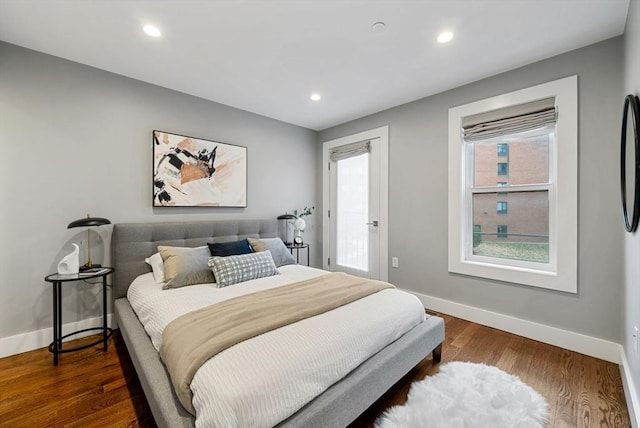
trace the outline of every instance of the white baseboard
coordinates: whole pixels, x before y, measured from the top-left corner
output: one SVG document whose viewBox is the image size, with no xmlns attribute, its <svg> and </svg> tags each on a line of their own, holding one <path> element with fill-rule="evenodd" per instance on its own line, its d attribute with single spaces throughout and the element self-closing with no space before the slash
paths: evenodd
<svg viewBox="0 0 640 428">
<path fill-rule="evenodd" d="M 0 358 L 9 356 L 49 346 L 53 339 L 53 327 L 8 337 L 0 338 Z M 102 317 L 97 317 L 64 324 L 62 328 L 63 335 L 73 331 L 102 326 Z M 88 331 L 73 336 L 66 340 L 75 339 L 98 333 L 95 331 Z M 107 324 L 113 328 L 112 314 L 107 314 Z"/>
<path fill-rule="evenodd" d="M 640 401 L 638 396 L 638 392 L 635 387 L 632 379 L 626 354 L 623 346 L 619 345 L 621 362 L 620 369 L 628 410 L 632 428 L 640 428 Z"/>
<path fill-rule="evenodd" d="M 406 290 L 418 297 L 426 308 L 463 319 L 552 345 L 615 363 L 621 365 L 620 344 L 574 332 L 486 310 Z"/>
</svg>

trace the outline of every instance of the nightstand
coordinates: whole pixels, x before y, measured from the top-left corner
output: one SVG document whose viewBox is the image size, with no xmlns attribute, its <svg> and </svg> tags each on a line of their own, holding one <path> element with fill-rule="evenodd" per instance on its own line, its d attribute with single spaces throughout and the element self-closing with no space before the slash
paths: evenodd
<svg viewBox="0 0 640 428">
<path fill-rule="evenodd" d="M 49 351 L 53 353 L 53 364 L 57 366 L 59 354 L 82 350 L 103 342 L 103 351 L 107 351 L 108 339 L 112 333 L 112 329 L 107 327 L 107 276 L 115 270 L 109 267 L 105 267 L 97 272 L 90 273 L 66 274 L 50 274 L 44 278 L 45 281 L 52 283 L 53 293 L 53 341 L 49 346 Z M 103 326 L 79 330 L 62 336 L 62 295 L 61 291 L 62 283 L 82 281 L 97 278 L 102 278 L 103 310 Z M 71 336 L 88 331 L 94 331 L 102 331 L 102 336 L 99 340 L 83 346 L 69 349 L 63 349 L 63 340 Z"/>
<path fill-rule="evenodd" d="M 296 252 L 296 263 L 299 263 L 299 253 L 301 249 L 306 249 L 307 251 L 307 266 L 311 265 L 310 264 L 309 262 L 310 258 L 310 251 L 309 244 L 305 244 L 305 243 L 299 245 L 290 243 L 289 242 L 286 246 L 290 251 L 293 256 L 293 254 L 294 249 Z"/>
</svg>

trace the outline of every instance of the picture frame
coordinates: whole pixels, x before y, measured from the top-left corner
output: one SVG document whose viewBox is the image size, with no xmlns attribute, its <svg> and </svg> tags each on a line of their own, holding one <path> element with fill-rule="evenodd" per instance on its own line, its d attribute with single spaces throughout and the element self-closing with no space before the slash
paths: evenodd
<svg viewBox="0 0 640 428">
<path fill-rule="evenodd" d="M 247 151 L 246 147 L 156 130 L 152 134 L 152 152 L 153 160 L 152 181 L 153 207 L 223 207 L 246 208 L 247 204 Z"/>
</svg>

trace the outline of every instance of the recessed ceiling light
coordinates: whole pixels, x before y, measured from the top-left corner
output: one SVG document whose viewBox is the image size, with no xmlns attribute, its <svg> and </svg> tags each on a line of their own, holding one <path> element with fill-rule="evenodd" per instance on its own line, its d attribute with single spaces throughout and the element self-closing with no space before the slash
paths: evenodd
<svg viewBox="0 0 640 428">
<path fill-rule="evenodd" d="M 161 32 L 160 29 L 152 25 L 146 25 L 143 27 L 143 31 L 148 35 L 152 37 L 156 37 L 156 38 L 161 36 Z"/>
<path fill-rule="evenodd" d="M 317 93 L 313 93 L 312 95 L 311 93 L 310 99 L 313 101 L 319 101 L 321 99 L 321 95 Z"/>
<path fill-rule="evenodd" d="M 437 40 L 440 43 L 446 43 L 452 40 L 454 35 L 453 34 L 452 32 L 448 31 L 444 31 L 438 35 Z"/>
</svg>

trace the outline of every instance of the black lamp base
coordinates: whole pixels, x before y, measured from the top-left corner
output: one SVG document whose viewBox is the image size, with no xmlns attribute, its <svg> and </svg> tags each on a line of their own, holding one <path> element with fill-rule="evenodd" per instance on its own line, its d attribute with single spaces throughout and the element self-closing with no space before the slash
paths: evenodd
<svg viewBox="0 0 640 428">
<path fill-rule="evenodd" d="M 82 272 L 91 269 L 96 268 L 100 268 L 103 266 L 100 264 L 96 264 L 94 263 L 90 266 L 85 264 L 85 265 L 79 267 L 79 271 Z"/>
</svg>

